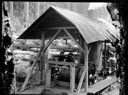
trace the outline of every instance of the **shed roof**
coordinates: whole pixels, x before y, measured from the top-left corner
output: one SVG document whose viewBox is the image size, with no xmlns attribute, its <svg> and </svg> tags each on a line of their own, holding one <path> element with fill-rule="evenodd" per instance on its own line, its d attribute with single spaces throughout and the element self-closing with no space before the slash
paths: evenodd
<svg viewBox="0 0 128 95">
<path fill-rule="evenodd" d="M 100 25 L 99 23 L 92 20 L 77 13 L 64 9 L 53 6 L 50 7 L 50 8 L 45 11 L 45 13 L 44 13 L 23 33 L 17 38 L 20 39 L 41 39 L 42 32 L 44 32 L 46 37 L 52 36 L 57 31 L 54 29 L 47 29 L 50 28 L 61 28 L 65 27 L 69 28 L 69 29 L 69 30 L 73 30 L 73 28 L 70 29 L 70 28 L 71 27 L 75 27 L 75 31 L 76 30 L 80 33 L 87 43 L 90 43 L 98 41 L 103 41 L 107 39 L 112 40 L 114 39 L 111 35 L 106 29 L 106 28 Z M 73 31 L 70 31 L 70 32 L 72 35 Z"/>
</svg>

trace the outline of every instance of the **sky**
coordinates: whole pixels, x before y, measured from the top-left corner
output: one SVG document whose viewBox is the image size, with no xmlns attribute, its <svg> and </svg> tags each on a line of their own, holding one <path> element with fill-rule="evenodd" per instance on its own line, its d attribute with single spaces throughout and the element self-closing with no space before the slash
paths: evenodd
<svg viewBox="0 0 128 95">
<path fill-rule="evenodd" d="M 97 3 L 90 3 L 88 9 L 88 10 L 92 10 L 90 9 L 95 10 L 96 9 L 107 5 L 107 3 L 99 2 L 95 2 Z"/>
</svg>

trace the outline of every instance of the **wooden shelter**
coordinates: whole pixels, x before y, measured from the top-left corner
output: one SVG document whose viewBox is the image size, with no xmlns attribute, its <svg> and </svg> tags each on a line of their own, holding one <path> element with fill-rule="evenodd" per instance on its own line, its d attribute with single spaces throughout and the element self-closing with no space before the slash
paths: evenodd
<svg viewBox="0 0 128 95">
<path fill-rule="evenodd" d="M 21 36 L 17 39 L 41 39 L 42 41 L 42 45 L 39 53 L 31 68 L 31 69 L 24 83 L 23 83 L 21 91 L 25 91 L 25 88 L 28 82 L 35 65 L 40 57 L 41 59 L 40 65 L 41 69 L 41 83 L 39 84 L 45 85 L 41 88 L 53 89 L 55 89 L 54 93 L 55 92 L 57 92 L 57 90 L 61 91 L 60 88 L 55 88 L 57 89 L 51 87 L 52 82 L 51 81 L 51 67 L 56 65 L 69 66 L 70 68 L 70 84 L 69 82 L 70 87 L 69 90 L 65 91 L 69 94 L 67 95 L 86 95 L 88 91 L 89 87 L 88 86 L 88 56 L 91 49 L 91 45 L 90 44 L 94 42 L 104 42 L 105 40 L 114 41 L 114 40 L 116 37 L 117 36 L 111 33 L 114 30 L 108 29 L 103 26 L 101 28 L 101 24 L 94 20 L 92 20 L 77 13 L 64 9 L 59 8 L 54 6 L 51 6 L 48 10 L 37 19 L 24 33 L 20 35 Z M 45 55 L 46 51 L 49 46 L 53 41 L 53 40 L 57 38 L 57 37 L 60 33 L 64 33 L 70 37 L 78 46 L 80 51 L 84 54 L 84 63 L 79 63 L 77 64 L 73 62 L 64 62 L 56 61 L 46 60 Z M 79 83 L 77 84 L 75 84 L 75 76 L 76 72 L 75 71 L 76 67 L 79 67 L 82 71 L 81 75 L 80 76 Z M 49 40 L 47 44 L 45 44 L 45 40 L 47 39 Z M 83 87 L 83 91 L 82 89 Z"/>
</svg>

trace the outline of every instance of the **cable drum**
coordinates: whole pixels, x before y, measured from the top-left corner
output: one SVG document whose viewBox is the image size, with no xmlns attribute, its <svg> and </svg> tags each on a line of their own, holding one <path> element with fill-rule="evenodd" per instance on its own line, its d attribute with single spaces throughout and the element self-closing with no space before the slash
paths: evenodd
<svg viewBox="0 0 128 95">
<path fill-rule="evenodd" d="M 59 73 L 58 78 L 57 80 L 61 81 L 70 82 L 70 69 L 68 68 L 62 68 L 61 72 Z M 75 82 L 78 83 L 79 81 L 80 72 L 80 68 L 76 68 L 75 71 Z"/>
</svg>

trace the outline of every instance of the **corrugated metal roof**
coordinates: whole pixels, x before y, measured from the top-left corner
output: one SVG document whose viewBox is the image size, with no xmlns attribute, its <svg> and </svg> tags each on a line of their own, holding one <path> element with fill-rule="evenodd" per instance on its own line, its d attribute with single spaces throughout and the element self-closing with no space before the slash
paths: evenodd
<svg viewBox="0 0 128 95">
<path fill-rule="evenodd" d="M 45 32 L 46 36 L 50 36 L 54 34 L 57 31 L 55 30 L 45 30 L 45 28 L 56 27 L 69 27 L 73 26 L 77 28 L 79 32 L 83 37 L 87 43 L 90 43 L 98 41 L 103 41 L 107 39 L 112 40 L 113 40 L 113 37 L 108 32 L 105 28 L 105 27 L 102 26 L 98 23 L 92 20 L 77 13 L 64 9 L 53 6 L 51 7 L 34 22 L 26 31 L 22 34 L 21 35 L 18 39 L 41 39 L 41 33 L 44 32 Z"/>
<path fill-rule="evenodd" d="M 114 37 L 119 39 L 120 35 L 118 30 L 117 32 L 115 28 L 113 25 L 102 18 L 98 18 L 98 22 L 99 20 L 101 24 L 105 26 L 103 27 L 107 28 L 105 29 L 108 30 Z"/>
</svg>

